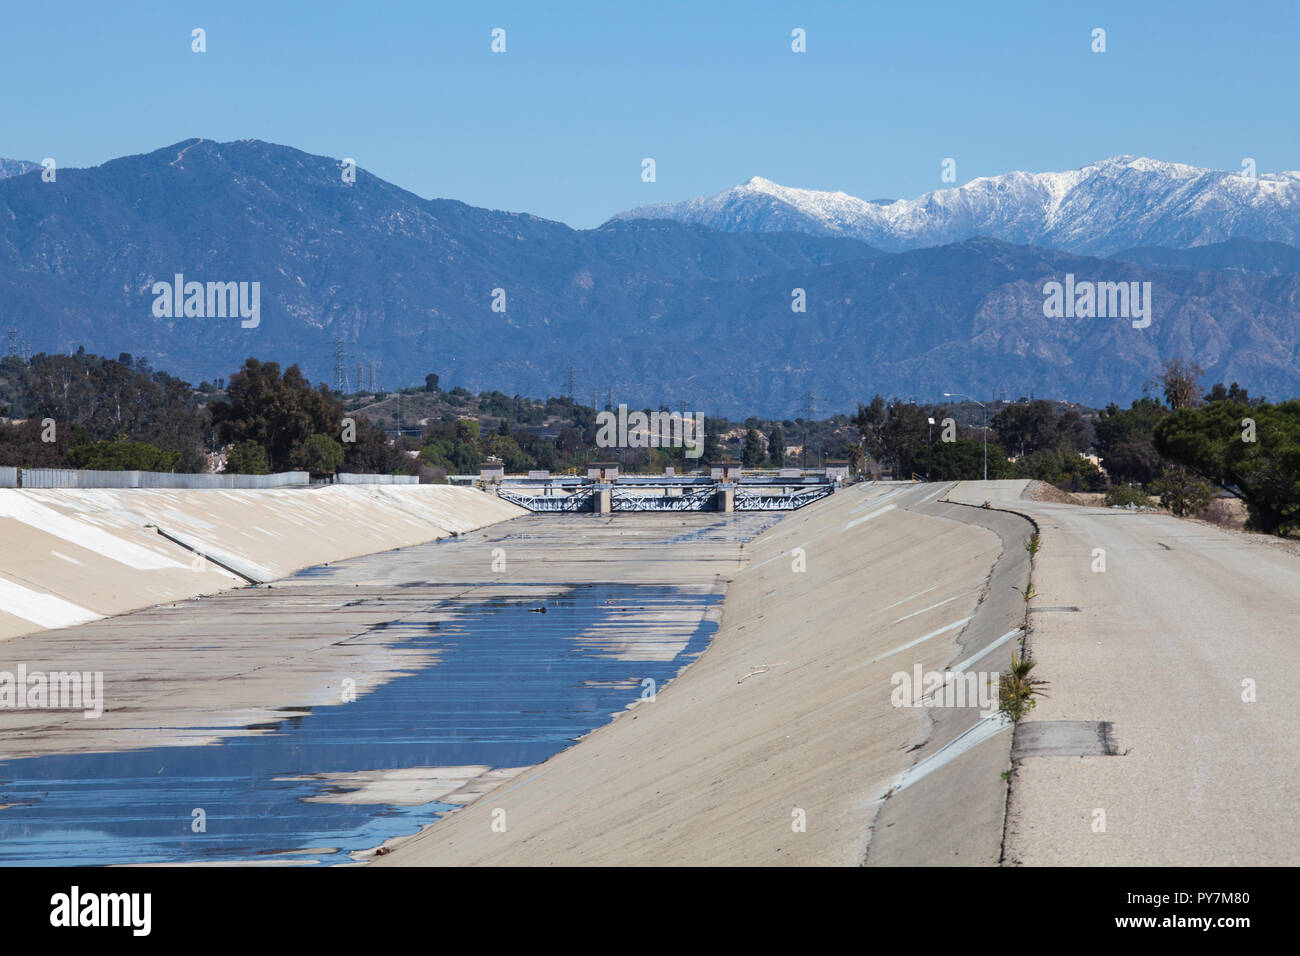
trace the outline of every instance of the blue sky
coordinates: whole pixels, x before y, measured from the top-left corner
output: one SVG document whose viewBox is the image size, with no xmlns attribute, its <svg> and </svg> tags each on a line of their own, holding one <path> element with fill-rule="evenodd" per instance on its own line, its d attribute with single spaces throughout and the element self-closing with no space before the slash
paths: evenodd
<svg viewBox="0 0 1300 956">
<path fill-rule="evenodd" d="M 755 175 L 806 188 L 839 189 L 864 198 L 911 197 L 944 185 L 939 178 L 942 158 L 956 158 L 958 182 L 1015 169 L 1056 170 L 1124 152 L 1232 170 L 1253 156 L 1261 173 L 1300 167 L 1295 51 L 1300 40 L 1300 5 L 1289 3 L 999 3 L 580 3 L 300 2 L 122 3 L 8 4 L 0 40 L 0 156 L 84 166 L 197 136 L 222 140 L 258 138 L 334 157 L 350 156 L 374 173 L 422 196 L 456 198 L 477 206 L 523 211 L 587 228 L 630 206 L 716 192 Z M 789 35 L 795 26 L 807 30 L 807 53 L 792 54 Z M 191 53 L 190 30 L 207 30 L 207 53 Z M 1094 27 L 1107 30 L 1107 53 L 1089 50 Z M 641 159 L 656 159 L 657 182 L 641 182 Z M 494 27 L 506 29 L 506 53 L 489 51 Z"/>
</svg>

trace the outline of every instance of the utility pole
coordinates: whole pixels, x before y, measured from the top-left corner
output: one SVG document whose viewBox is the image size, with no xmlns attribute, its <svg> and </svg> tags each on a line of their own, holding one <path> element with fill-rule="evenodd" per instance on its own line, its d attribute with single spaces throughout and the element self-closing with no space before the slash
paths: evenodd
<svg viewBox="0 0 1300 956">
<path fill-rule="evenodd" d="M 816 396 L 809 390 L 801 397 L 804 420 L 804 439 L 802 451 L 802 467 L 806 468 L 807 462 L 807 448 L 810 438 L 810 428 L 812 417 L 816 412 Z"/>
</svg>

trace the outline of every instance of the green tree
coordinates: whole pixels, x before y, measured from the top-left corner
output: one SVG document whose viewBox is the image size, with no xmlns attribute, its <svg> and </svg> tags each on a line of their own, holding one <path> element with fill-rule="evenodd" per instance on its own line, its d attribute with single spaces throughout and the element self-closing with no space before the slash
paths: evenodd
<svg viewBox="0 0 1300 956">
<path fill-rule="evenodd" d="M 705 432 L 702 451 L 702 461 L 707 464 L 722 459 L 722 448 L 719 436 L 726 431 L 728 423 L 725 418 L 719 418 L 705 417 Z"/>
<path fill-rule="evenodd" d="M 1016 477 L 1035 479 L 1049 483 L 1067 492 L 1086 491 L 1102 491 L 1106 485 L 1105 477 L 1098 467 L 1089 460 L 1084 458 L 1065 440 L 1057 448 L 1037 450 L 1017 460 L 1013 466 Z"/>
<path fill-rule="evenodd" d="M 119 440 L 89 443 L 72 448 L 67 455 L 74 468 L 94 470 L 135 470 L 153 472 L 171 472 L 181 456 L 180 451 L 167 451 L 149 443 Z"/>
<path fill-rule="evenodd" d="M 225 472 L 235 474 L 260 475 L 269 474 L 270 470 L 265 448 L 255 441 L 246 440 L 233 445 L 226 454 L 226 461 Z"/>
<path fill-rule="evenodd" d="M 1036 400 L 1028 403 L 1008 405 L 993 416 L 989 423 L 1005 453 L 1020 457 L 1044 450 L 1054 451 L 1064 443 L 1077 452 L 1088 448 L 1088 429 L 1077 411 L 1070 408 L 1057 417 L 1050 402 L 1043 400 Z"/>
<path fill-rule="evenodd" d="M 781 427 L 778 425 L 773 427 L 769 435 L 768 446 L 768 453 L 773 466 L 779 468 L 785 466 L 785 448 L 783 432 Z"/>
<path fill-rule="evenodd" d="M 1095 449 L 1112 481 L 1122 483 L 1130 482 L 1145 484 L 1162 474 L 1164 464 L 1153 442 L 1156 425 L 1170 413 L 1158 400 L 1150 397 L 1144 397 L 1133 402 L 1129 410 L 1121 410 L 1113 403 L 1107 406 L 1094 423 Z"/>
<path fill-rule="evenodd" d="M 751 427 L 747 430 L 745 443 L 742 454 L 742 464 L 748 468 L 756 468 L 762 465 L 766 457 L 761 436 L 756 428 Z"/>
<path fill-rule="evenodd" d="M 984 473 L 984 445 L 982 439 L 958 438 L 951 442 L 935 441 L 932 447 L 933 458 L 928 463 L 931 480 L 936 481 L 967 480 L 981 480 Z M 1003 456 L 994 446 L 990 445 L 988 459 L 989 479 L 1009 477 L 1010 467 Z M 914 470 L 923 475 L 927 468 L 927 458 L 931 453 L 931 445 L 919 451 L 913 462 Z"/>
<path fill-rule="evenodd" d="M 1201 513 L 1214 497 L 1214 488 L 1207 482 L 1192 475 L 1186 467 L 1177 464 L 1167 466 L 1161 477 L 1150 483 L 1147 489 L 1150 493 L 1159 496 L 1161 504 L 1177 517 L 1195 516 Z"/>
<path fill-rule="evenodd" d="M 290 463 L 296 469 L 306 471 L 314 475 L 336 474 L 344 462 L 344 449 L 340 443 L 325 435 L 317 434 L 309 437 L 294 449 L 290 456 Z"/>
<path fill-rule="evenodd" d="M 1156 427 L 1154 439 L 1158 452 L 1215 485 L 1239 496 L 1247 506 L 1249 528 L 1281 536 L 1300 523 L 1300 399 L 1272 405 L 1265 403 L 1253 407 L 1234 402 L 1220 402 L 1174 412 Z"/>
<path fill-rule="evenodd" d="M 342 405 L 323 384 L 314 389 L 295 364 L 281 372 L 277 362 L 263 363 L 250 357 L 241 369 L 231 377 L 225 401 L 213 402 L 210 406 L 213 422 L 223 443 L 254 441 L 265 447 L 270 468 L 277 471 L 287 470 L 293 451 L 314 435 L 330 436 L 341 434 Z"/>
<path fill-rule="evenodd" d="M 415 462 L 390 440 L 384 430 L 364 416 L 356 416 L 354 441 L 343 443 L 344 453 L 343 471 L 360 474 L 413 474 L 415 469 Z"/>
</svg>

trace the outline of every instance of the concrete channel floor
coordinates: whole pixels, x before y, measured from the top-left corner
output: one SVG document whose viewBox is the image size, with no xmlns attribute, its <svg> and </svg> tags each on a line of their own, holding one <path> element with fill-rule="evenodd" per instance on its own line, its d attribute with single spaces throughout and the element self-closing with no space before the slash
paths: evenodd
<svg viewBox="0 0 1300 956">
<path fill-rule="evenodd" d="M 332 564 L 260 587 L 239 589 L 141 610 L 69 628 L 42 631 L 0 642 L 0 670 L 103 672 L 106 706 L 102 717 L 87 720 L 79 710 L 0 709 L 0 760 L 46 755 L 214 742 L 222 737 L 263 733 L 289 709 L 341 704 L 341 684 L 346 678 L 357 695 L 429 659 L 404 648 L 395 622 L 436 619 L 443 604 L 451 598 L 537 597 L 576 582 L 657 583 L 667 578 L 685 588 L 712 594 L 742 563 L 742 543 L 778 519 L 772 514 L 731 516 L 673 514 L 614 519 L 583 516 L 533 516 L 520 518 L 456 537 Z M 383 627 L 386 639 L 372 638 Z"/>
</svg>

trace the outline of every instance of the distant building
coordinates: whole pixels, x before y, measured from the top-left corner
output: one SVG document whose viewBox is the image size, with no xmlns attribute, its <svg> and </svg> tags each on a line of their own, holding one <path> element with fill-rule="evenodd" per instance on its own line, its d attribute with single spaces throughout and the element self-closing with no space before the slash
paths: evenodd
<svg viewBox="0 0 1300 956">
<path fill-rule="evenodd" d="M 847 479 L 849 475 L 850 465 L 847 460 L 830 460 L 826 460 L 825 475 L 828 480 L 839 481 L 843 481 Z"/>
</svg>

